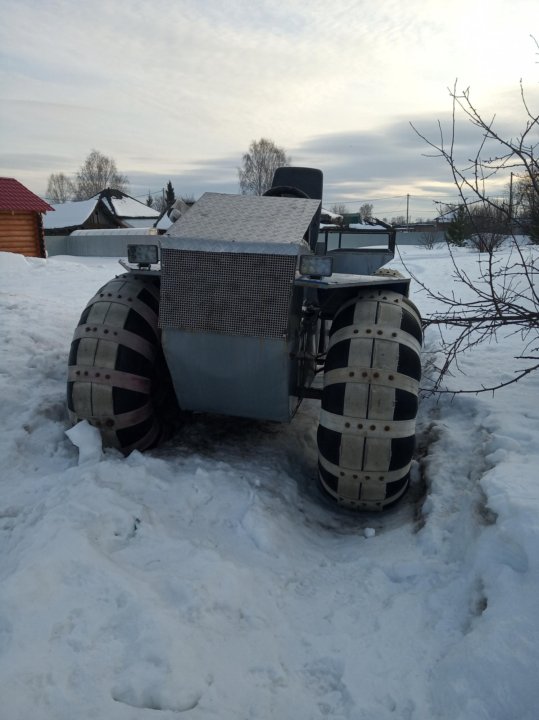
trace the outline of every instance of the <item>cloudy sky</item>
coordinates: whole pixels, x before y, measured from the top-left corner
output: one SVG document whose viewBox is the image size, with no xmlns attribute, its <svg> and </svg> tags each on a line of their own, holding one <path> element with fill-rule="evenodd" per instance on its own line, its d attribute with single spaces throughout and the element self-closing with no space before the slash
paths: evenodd
<svg viewBox="0 0 539 720">
<path fill-rule="evenodd" d="M 524 125 L 518 87 L 521 77 L 536 115 L 539 107 L 539 56 L 531 34 L 539 39 L 539 2 L 535 0 L 295 0 L 115 0 L 0 0 L 0 174 L 17 178 L 37 194 L 44 195 L 49 173 L 74 174 L 93 148 L 115 159 L 119 170 L 130 178 L 130 193 L 144 200 L 149 191 L 158 193 L 170 178 L 177 194 L 199 195 L 205 190 L 238 192 L 237 168 L 251 141 L 266 136 L 285 149 L 295 164 L 322 168 L 325 176 L 325 205 L 343 201 L 351 210 L 370 200 L 378 217 L 406 214 L 406 195 L 410 194 L 410 218 L 435 215 L 434 201 L 455 197 L 447 169 L 439 160 L 424 157 L 427 148 L 410 127 L 410 121 L 430 137 L 437 138 L 437 120 L 449 121 L 451 104 L 447 89 L 458 79 L 459 88 L 470 87 L 474 101 L 487 118 L 496 113 L 498 124 L 514 135 Z M 459 125 L 459 150 L 465 155 L 470 151 L 471 129 Z"/>
</svg>

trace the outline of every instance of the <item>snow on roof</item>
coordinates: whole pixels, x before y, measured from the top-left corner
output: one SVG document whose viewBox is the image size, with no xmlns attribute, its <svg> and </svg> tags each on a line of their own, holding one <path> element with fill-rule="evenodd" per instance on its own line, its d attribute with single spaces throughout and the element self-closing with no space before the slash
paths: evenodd
<svg viewBox="0 0 539 720">
<path fill-rule="evenodd" d="M 339 214 L 332 212 L 322 208 L 321 211 L 321 217 L 325 224 L 326 223 L 330 222 L 333 224 L 340 224 L 343 220 L 343 216 Z"/>
<path fill-rule="evenodd" d="M 28 211 L 45 212 L 55 210 L 50 205 L 29 190 L 17 180 L 13 178 L 0 177 L 0 211 Z"/>
<path fill-rule="evenodd" d="M 43 223 L 45 229 L 49 229 L 66 228 L 80 225 L 85 222 L 95 209 L 99 199 L 97 196 L 88 200 L 82 201 L 71 201 L 59 204 L 56 204 L 52 206 L 55 211 L 54 215 L 45 215 Z"/>
<path fill-rule="evenodd" d="M 155 220 L 159 217 L 160 213 L 156 210 L 135 199 L 128 196 L 119 198 L 115 197 L 102 197 L 102 199 L 111 209 L 114 214 L 120 218 L 152 218 Z"/>
<path fill-rule="evenodd" d="M 128 196 L 117 197 L 111 196 L 110 192 L 120 193 L 120 191 L 103 190 L 88 200 L 80 201 L 72 201 L 54 205 L 53 208 L 56 212 L 54 217 L 45 217 L 44 222 L 45 229 L 67 228 L 82 225 L 100 203 L 111 214 L 119 220 L 133 227 L 149 227 L 159 218 L 159 212 Z"/>
<path fill-rule="evenodd" d="M 388 230 L 387 226 L 385 226 L 374 222 L 372 223 L 354 223 L 349 225 L 349 229 L 356 229 L 368 231 L 375 230 Z"/>
<path fill-rule="evenodd" d="M 165 212 L 156 224 L 155 227 L 160 230 L 166 230 L 173 224 L 171 220 Z"/>
<path fill-rule="evenodd" d="M 127 228 L 110 228 L 88 229 L 81 229 L 73 231 L 70 235 L 72 237 L 84 237 L 107 236 L 139 236 L 154 235 L 158 234 L 156 228 L 148 226 L 147 227 Z"/>
</svg>

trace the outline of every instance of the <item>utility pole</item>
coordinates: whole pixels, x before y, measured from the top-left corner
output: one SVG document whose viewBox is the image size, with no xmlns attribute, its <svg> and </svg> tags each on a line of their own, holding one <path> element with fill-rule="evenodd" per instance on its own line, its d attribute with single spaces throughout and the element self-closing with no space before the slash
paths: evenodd
<svg viewBox="0 0 539 720">
<path fill-rule="evenodd" d="M 407 194 L 407 201 L 406 220 L 407 229 L 409 232 L 409 204 L 410 194 Z"/>
</svg>

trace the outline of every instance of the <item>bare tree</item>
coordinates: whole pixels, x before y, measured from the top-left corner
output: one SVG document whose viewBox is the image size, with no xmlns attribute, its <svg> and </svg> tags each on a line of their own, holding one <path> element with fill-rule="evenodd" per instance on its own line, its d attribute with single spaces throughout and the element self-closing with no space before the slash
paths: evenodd
<svg viewBox="0 0 539 720">
<path fill-rule="evenodd" d="M 502 330 L 512 334 L 518 332 L 522 341 L 520 352 L 515 358 L 518 366 L 510 380 L 501 380 L 492 386 L 457 392 L 493 391 L 510 384 L 539 369 L 539 257 L 512 234 L 509 253 L 496 254 L 496 247 L 487 244 L 478 260 L 479 280 L 472 279 L 460 265 L 451 248 L 454 277 L 464 288 L 463 299 L 455 293 L 428 287 L 415 278 L 431 298 L 444 304 L 444 309 L 425 320 L 425 326 L 438 326 L 442 334 L 443 362 L 433 383 L 433 391 L 444 392 L 442 382 L 452 366 L 457 365 L 460 355 L 486 341 L 497 341 Z M 449 92 L 453 106 L 451 131 L 445 136 L 440 122 L 438 140 L 431 140 L 414 128 L 415 132 L 424 140 L 437 157 L 441 157 L 446 161 L 461 200 L 460 205 L 473 234 L 489 235 L 484 222 L 487 208 L 498 224 L 510 229 L 511 205 L 493 198 L 489 191 L 501 175 L 513 172 L 526 179 L 534 193 L 539 193 L 539 169 L 536 157 L 539 143 L 534 135 L 539 128 L 539 115 L 532 113 L 521 84 L 521 106 L 523 114 L 520 131 L 508 137 L 498 131 L 494 118 L 486 121 L 472 102 L 469 89 L 458 93 L 456 84 Z M 457 161 L 455 149 L 457 145 L 456 120 L 459 112 L 481 132 L 474 157 L 462 164 Z M 445 331 L 453 327 L 451 334 Z"/>
<path fill-rule="evenodd" d="M 105 188 L 110 188 L 119 190 L 124 192 L 128 189 L 129 183 L 128 178 L 118 172 L 114 159 L 106 156 L 96 150 L 92 150 L 81 167 L 76 176 L 75 185 L 75 200 L 84 200 L 94 196 Z"/>
<path fill-rule="evenodd" d="M 348 212 L 347 206 L 343 203 L 335 203 L 331 206 L 330 211 L 333 213 L 341 216 L 347 214 Z"/>
<path fill-rule="evenodd" d="M 373 204 L 369 203 L 363 203 L 359 209 L 359 213 L 363 221 L 367 221 L 373 219 Z"/>
<path fill-rule="evenodd" d="M 406 216 L 402 215 L 399 215 L 391 218 L 391 224 L 395 226 L 402 226 L 406 225 Z"/>
<path fill-rule="evenodd" d="M 241 193 L 246 194 L 261 195 L 271 187 L 274 173 L 278 167 L 290 165 L 290 159 L 286 154 L 284 149 L 276 146 L 274 142 L 264 137 L 259 140 L 251 142 L 248 152 L 243 155 L 241 168 L 238 168 L 239 182 Z"/>
<path fill-rule="evenodd" d="M 47 199 L 54 204 L 59 204 L 71 200 L 74 194 L 75 189 L 72 180 L 62 172 L 49 175 L 46 195 Z"/>
<path fill-rule="evenodd" d="M 169 205 L 166 200 L 165 195 L 164 189 L 160 194 L 156 194 L 153 198 L 153 208 L 159 212 L 162 212 L 167 209 Z"/>
</svg>

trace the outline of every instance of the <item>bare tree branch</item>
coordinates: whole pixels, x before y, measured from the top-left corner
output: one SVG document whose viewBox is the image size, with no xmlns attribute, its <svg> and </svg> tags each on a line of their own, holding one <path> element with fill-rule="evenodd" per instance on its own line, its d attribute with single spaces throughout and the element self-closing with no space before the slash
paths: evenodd
<svg viewBox="0 0 539 720">
<path fill-rule="evenodd" d="M 519 237 L 526 229 L 534 240 L 533 229 L 539 213 L 539 167 L 537 159 L 539 144 L 539 116 L 530 109 L 521 81 L 520 92 L 524 116 L 520 132 L 508 139 L 498 131 L 496 115 L 486 121 L 472 101 L 469 88 L 459 92 L 456 81 L 449 93 L 452 100 L 451 124 L 447 135 L 438 121 L 438 140 L 432 140 L 412 125 L 413 129 L 429 148 L 429 156 L 442 158 L 447 163 L 460 199 L 458 220 L 465 225 L 469 244 L 478 250 L 478 278 L 472 277 L 464 270 L 449 244 L 453 278 L 462 292 L 431 288 L 410 272 L 415 281 L 429 297 L 442 307 L 424 320 L 424 327 L 439 330 L 442 361 L 436 367 L 428 392 L 458 394 L 463 393 L 493 392 L 516 382 L 539 369 L 539 257 L 532 247 L 526 246 Z M 503 380 L 490 386 L 482 385 L 475 389 L 448 390 L 444 383 L 452 368 L 459 369 L 461 356 L 483 343 L 499 343 L 502 329 L 504 338 L 519 333 L 523 351 L 514 358 L 520 365 L 509 380 Z M 477 148 L 472 158 L 462 162 L 457 159 L 457 116 L 462 116 L 480 131 Z M 509 174 L 517 179 L 518 203 L 511 197 L 509 203 L 501 200 L 491 190 Z M 510 244 L 510 252 L 498 253 L 498 248 L 507 240 Z M 448 241 L 460 244 L 459 235 L 447 236 Z"/>
</svg>

